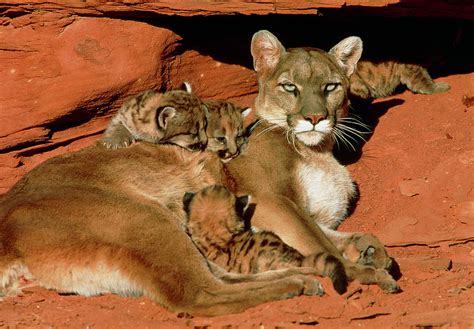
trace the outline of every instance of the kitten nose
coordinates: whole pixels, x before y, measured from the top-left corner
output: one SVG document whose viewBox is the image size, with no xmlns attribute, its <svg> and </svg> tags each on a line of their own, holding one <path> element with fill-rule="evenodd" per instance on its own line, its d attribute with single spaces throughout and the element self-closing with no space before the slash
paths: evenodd
<svg viewBox="0 0 474 329">
<path fill-rule="evenodd" d="M 314 125 L 315 125 L 321 121 L 327 118 L 326 117 L 325 115 L 317 115 L 309 114 L 305 116 L 304 117 L 305 120 L 310 122 Z"/>
</svg>

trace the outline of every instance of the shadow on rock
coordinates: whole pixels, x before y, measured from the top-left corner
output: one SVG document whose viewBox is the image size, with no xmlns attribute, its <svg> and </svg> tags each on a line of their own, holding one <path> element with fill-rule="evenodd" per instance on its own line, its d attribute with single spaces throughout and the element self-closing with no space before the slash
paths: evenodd
<svg viewBox="0 0 474 329">
<path fill-rule="evenodd" d="M 337 142 L 333 152 L 335 156 L 341 164 L 348 165 L 356 162 L 362 157 L 362 148 L 371 138 L 379 122 L 379 118 L 385 114 L 391 108 L 405 103 L 402 99 L 395 98 L 373 103 L 370 101 L 359 99 L 351 99 L 351 106 L 348 118 L 343 120 L 339 127 Z"/>
</svg>

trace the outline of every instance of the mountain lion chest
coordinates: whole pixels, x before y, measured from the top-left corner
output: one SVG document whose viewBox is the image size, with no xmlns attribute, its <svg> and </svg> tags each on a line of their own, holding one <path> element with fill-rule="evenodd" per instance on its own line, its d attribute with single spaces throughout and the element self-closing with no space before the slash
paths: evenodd
<svg viewBox="0 0 474 329">
<path fill-rule="evenodd" d="M 347 215 L 348 209 L 351 201 L 354 197 L 356 192 L 354 184 L 347 169 L 338 163 L 337 160 L 330 155 L 319 155 L 297 163 L 295 174 L 297 187 L 300 192 L 300 201 L 308 213 L 319 223 L 335 229 L 344 219 Z"/>
</svg>

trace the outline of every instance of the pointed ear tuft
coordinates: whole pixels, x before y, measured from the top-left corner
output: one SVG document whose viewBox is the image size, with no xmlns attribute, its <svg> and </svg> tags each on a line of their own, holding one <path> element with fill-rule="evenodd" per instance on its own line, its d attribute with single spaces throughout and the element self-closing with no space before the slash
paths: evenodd
<svg viewBox="0 0 474 329">
<path fill-rule="evenodd" d="M 272 71 L 278 63 L 281 57 L 285 53 L 285 49 L 278 39 L 270 32 L 266 30 L 262 30 L 255 33 L 252 38 L 251 45 L 251 53 L 253 57 L 254 68 L 256 72 L 261 73 Z"/>
<path fill-rule="evenodd" d="M 192 93 L 192 87 L 190 83 L 191 82 L 185 81 L 183 81 L 183 82 L 178 89 L 181 90 L 186 91 L 188 93 Z"/>
<path fill-rule="evenodd" d="M 237 215 L 241 218 L 244 218 L 245 212 L 247 209 L 249 205 L 251 198 L 251 196 L 249 195 L 245 195 L 236 198 L 235 207 Z"/>
<path fill-rule="evenodd" d="M 329 51 L 330 54 L 334 56 L 338 63 L 343 69 L 349 78 L 355 70 L 362 53 L 363 45 L 362 40 L 358 37 L 352 36 L 342 40 Z"/>
<path fill-rule="evenodd" d="M 190 209 L 190 204 L 195 195 L 195 193 L 191 192 L 185 192 L 184 196 L 183 197 L 183 208 L 187 215 L 189 215 Z"/>
<path fill-rule="evenodd" d="M 172 119 L 176 114 L 176 110 L 173 107 L 169 106 L 165 106 L 167 107 L 162 108 L 160 112 L 158 113 L 157 120 L 158 126 L 162 129 L 166 129 L 167 124 L 171 118 Z"/>
</svg>

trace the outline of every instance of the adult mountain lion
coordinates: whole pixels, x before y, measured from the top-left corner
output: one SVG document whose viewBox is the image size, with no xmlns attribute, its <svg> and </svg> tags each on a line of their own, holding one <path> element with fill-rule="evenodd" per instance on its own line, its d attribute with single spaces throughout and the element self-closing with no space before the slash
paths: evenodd
<svg viewBox="0 0 474 329">
<path fill-rule="evenodd" d="M 313 48 L 298 48 L 286 50 L 276 37 L 268 31 L 260 31 L 253 35 L 251 50 L 259 82 L 259 92 L 255 105 L 261 124 L 255 129 L 246 152 L 228 164 L 227 168 L 236 182 L 233 192 L 237 194 L 250 194 L 257 205 L 252 224 L 264 230 L 274 232 L 286 243 L 305 255 L 321 252 L 321 246 L 332 251 L 336 247 L 348 260 L 381 268 L 390 268 L 391 261 L 379 240 L 370 234 L 339 232 L 335 230 L 345 217 L 351 200 L 355 196 L 356 190 L 347 169 L 334 158 L 332 150 L 335 139 L 344 127 L 344 117 L 348 114 L 349 101 L 348 97 L 349 79 L 355 69 L 362 52 L 362 40 L 357 37 L 348 37 L 332 48 L 329 53 Z M 328 242 L 321 229 L 332 242 Z"/>
<path fill-rule="evenodd" d="M 367 283 L 377 283 L 387 292 L 398 291 L 398 285 L 385 270 L 354 263 L 343 257 L 338 248 L 350 259 L 385 267 L 387 257 L 382 245 L 369 235 L 352 234 L 336 240 L 337 247 L 324 235 L 317 224 L 325 219 L 329 225 L 343 219 L 348 201 L 355 191 L 347 171 L 332 157 L 330 129 L 347 110 L 347 80 L 361 52 L 360 39 L 353 37 L 342 41 L 328 53 L 318 50 L 297 49 L 287 52 L 269 32 L 259 32 L 254 37 L 252 48 L 260 83 L 260 93 L 256 104 L 259 115 L 266 120 L 260 127 L 269 127 L 277 122 L 274 130 L 264 134 L 256 129 L 249 143 L 249 152 L 229 162 L 226 169 L 215 154 L 188 151 L 177 146 L 157 145 L 141 142 L 126 148 L 110 150 L 100 144 L 75 153 L 50 159 L 30 172 L 0 199 L 0 289 L 5 290 L 14 285 L 19 274 L 32 275 L 39 285 L 52 289 L 89 295 L 112 292 L 124 295 L 145 295 L 174 311 L 182 311 L 199 315 L 212 315 L 237 312 L 264 302 L 303 294 L 314 295 L 321 293 L 321 284 L 301 273 L 314 273 L 313 269 L 303 268 L 249 275 L 229 274 L 203 257 L 183 230 L 182 223 L 186 218 L 181 202 L 185 191 L 197 191 L 209 185 L 219 184 L 254 195 L 258 205 L 253 221 L 264 229 L 275 232 L 288 244 L 304 254 L 324 252 L 341 262 L 349 279 Z M 284 134 L 291 127 L 289 138 L 297 137 L 289 144 Z"/>
</svg>

